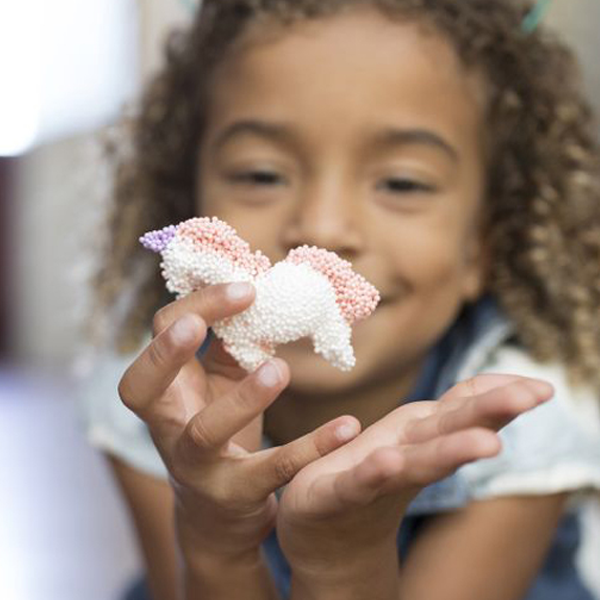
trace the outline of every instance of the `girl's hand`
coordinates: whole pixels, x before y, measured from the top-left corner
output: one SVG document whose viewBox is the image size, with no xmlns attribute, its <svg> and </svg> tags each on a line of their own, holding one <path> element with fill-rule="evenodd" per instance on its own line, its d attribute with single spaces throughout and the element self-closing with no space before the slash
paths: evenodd
<svg viewBox="0 0 600 600">
<path fill-rule="evenodd" d="M 302 469 L 286 488 L 280 501 L 277 523 L 279 542 L 295 573 L 304 570 L 314 578 L 319 570 L 330 569 L 329 576 L 333 577 L 331 559 L 335 556 L 335 563 L 348 574 L 354 564 L 365 564 L 382 548 L 383 555 L 396 552 L 396 534 L 407 505 L 423 487 L 446 476 L 465 463 L 497 454 L 500 449 L 500 442 L 495 432 L 522 413 L 549 399 L 554 391 L 549 384 L 532 379 L 506 375 L 482 375 L 452 388 L 436 402 L 416 402 L 401 406 L 368 428 L 348 444 Z"/>
<path fill-rule="evenodd" d="M 201 364 L 196 358 L 196 352 L 206 336 L 207 329 L 214 321 L 231 316 L 247 308 L 253 300 L 253 289 L 249 284 L 215 285 L 191 294 L 161 309 L 154 318 L 154 339 L 126 371 L 119 385 L 121 400 L 145 422 L 168 470 L 175 491 L 180 542 L 184 549 L 202 549 L 211 556 L 239 556 L 256 549 L 274 525 L 276 510 L 275 490 L 287 482 L 303 467 L 346 442 L 336 434 L 344 419 L 336 419 L 313 432 L 282 447 L 260 451 L 263 411 L 270 405 L 289 382 L 289 371 L 284 361 L 273 359 L 249 376 L 239 368 L 215 340 Z"/>
</svg>

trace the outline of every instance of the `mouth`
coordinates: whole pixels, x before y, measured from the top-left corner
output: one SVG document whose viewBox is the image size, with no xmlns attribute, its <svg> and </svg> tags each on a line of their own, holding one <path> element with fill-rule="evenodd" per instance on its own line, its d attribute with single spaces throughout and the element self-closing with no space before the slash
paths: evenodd
<svg viewBox="0 0 600 600">
<path fill-rule="evenodd" d="M 363 329 L 364 324 L 366 324 L 374 318 L 377 318 L 377 315 L 383 314 L 387 312 L 387 308 L 393 304 L 393 299 L 389 297 L 381 299 L 371 314 L 367 318 L 361 319 L 353 324 L 353 329 L 357 328 Z"/>
</svg>

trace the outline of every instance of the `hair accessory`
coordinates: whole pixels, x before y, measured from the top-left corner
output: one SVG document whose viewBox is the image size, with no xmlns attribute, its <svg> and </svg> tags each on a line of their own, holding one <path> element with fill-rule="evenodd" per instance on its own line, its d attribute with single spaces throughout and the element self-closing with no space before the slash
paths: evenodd
<svg viewBox="0 0 600 600">
<path fill-rule="evenodd" d="M 182 5 L 193 14 L 196 11 L 199 6 L 200 2 L 199 0 L 179 0 Z"/>
<path fill-rule="evenodd" d="M 553 0 L 539 0 L 523 20 L 521 26 L 523 31 L 528 34 L 533 32 L 539 25 L 547 13 L 551 5 Z"/>
<path fill-rule="evenodd" d="M 238 281 L 252 282 L 256 291 L 255 302 L 242 313 L 213 324 L 212 330 L 223 342 L 225 348 L 246 371 L 253 371 L 275 354 L 276 345 L 310 337 L 315 351 L 336 367 L 344 371 L 350 370 L 356 362 L 351 342 L 351 327 L 353 323 L 370 315 L 380 300 L 378 290 L 353 270 L 351 264 L 334 253 L 317 247 L 301 246 L 290 251 L 284 260 L 272 265 L 267 257 L 259 251 L 253 252 L 230 225 L 214 217 L 200 217 L 147 233 L 139 239 L 144 247 L 162 255 L 161 269 L 168 290 L 180 298 L 203 286 Z"/>
</svg>

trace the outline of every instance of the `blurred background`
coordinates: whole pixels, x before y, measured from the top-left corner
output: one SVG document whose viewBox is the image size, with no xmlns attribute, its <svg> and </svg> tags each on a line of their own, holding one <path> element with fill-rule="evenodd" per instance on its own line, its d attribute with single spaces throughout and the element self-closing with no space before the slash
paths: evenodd
<svg viewBox="0 0 600 600">
<path fill-rule="evenodd" d="M 110 170 L 102 158 L 100 135 L 117 120 L 124 107 L 134 102 L 143 84 L 161 63 L 161 47 L 168 32 L 192 18 L 195 0 L 31 0 L 24 2 L 0 0 L 0 600 L 117 600 L 140 569 L 139 557 L 125 511 L 102 458 L 86 444 L 76 406 L 78 399 L 76 383 L 91 366 L 80 337 L 80 325 L 90 302 L 86 282 L 94 266 L 94 250 L 99 242 L 98 227 L 110 189 Z M 581 60 L 586 86 L 596 108 L 600 112 L 600 37 L 600 2 L 596 0 L 555 0 L 545 19 L 573 44 Z M 580 558 L 590 564 L 600 590 L 600 559 L 589 554 Z"/>
<path fill-rule="evenodd" d="M 168 31 L 187 22 L 194 12 L 194 0 L 32 0 L 27 2 L 0 0 L 0 600 L 118 600 L 140 570 L 140 561 L 124 507 L 102 458 L 86 443 L 78 407 L 77 382 L 91 366 L 79 333 L 90 297 L 85 284 L 94 266 L 94 251 L 100 242 L 97 228 L 110 187 L 110 170 L 102 159 L 101 134 L 117 120 L 124 107 L 134 102 L 143 84 L 160 63 L 161 48 Z"/>
</svg>

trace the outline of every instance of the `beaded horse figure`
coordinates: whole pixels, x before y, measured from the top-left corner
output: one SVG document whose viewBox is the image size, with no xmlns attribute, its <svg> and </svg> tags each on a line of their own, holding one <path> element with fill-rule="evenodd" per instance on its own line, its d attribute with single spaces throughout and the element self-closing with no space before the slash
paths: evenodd
<svg viewBox="0 0 600 600">
<path fill-rule="evenodd" d="M 203 286 L 236 281 L 252 281 L 256 291 L 255 302 L 242 313 L 213 324 L 213 331 L 222 341 L 225 348 L 246 371 L 252 371 L 275 354 L 276 345 L 310 337 L 316 352 L 341 370 L 349 370 L 356 364 L 351 341 L 351 326 L 355 321 L 365 318 L 373 311 L 379 300 L 378 291 L 361 276 L 354 272 L 349 262 L 324 249 L 304 246 L 291 250 L 286 258 L 272 266 L 268 258 L 259 251 L 253 253 L 248 244 L 240 238 L 232 227 L 216 218 L 191 218 L 179 224 L 145 234 L 139 239 L 144 246 L 162 255 L 161 269 L 168 289 L 180 298 Z"/>
</svg>

